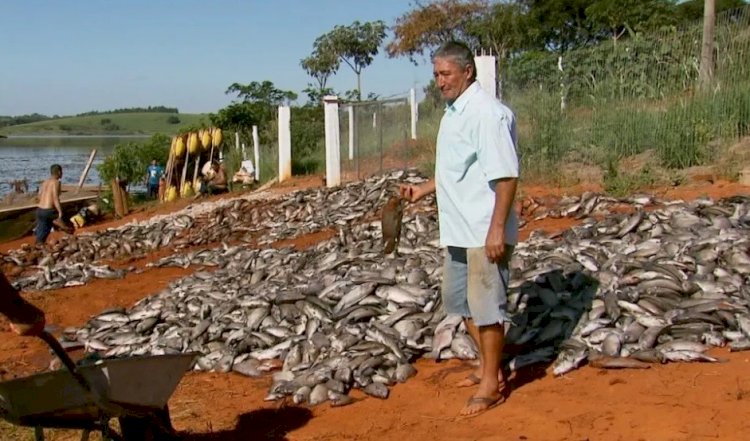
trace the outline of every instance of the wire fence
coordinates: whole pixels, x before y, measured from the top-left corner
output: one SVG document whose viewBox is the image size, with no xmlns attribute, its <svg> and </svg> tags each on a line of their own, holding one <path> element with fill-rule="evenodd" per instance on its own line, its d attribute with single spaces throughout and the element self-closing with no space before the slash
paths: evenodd
<svg viewBox="0 0 750 441">
<path fill-rule="evenodd" d="M 571 158 L 600 164 L 652 150 L 661 165 L 670 168 L 683 168 L 708 162 L 714 159 L 717 145 L 748 135 L 750 126 L 750 6 L 720 14 L 715 26 L 714 80 L 704 91 L 698 86 L 702 40 L 702 22 L 683 29 L 674 29 L 648 35 L 638 35 L 619 41 L 609 41 L 595 47 L 570 52 L 561 57 L 550 54 L 540 57 L 531 57 L 509 65 L 505 73 L 503 96 L 518 116 L 521 151 L 526 167 L 532 167 Z"/>
<path fill-rule="evenodd" d="M 339 113 L 340 135 L 341 181 L 346 182 L 357 181 L 388 170 L 404 168 L 410 166 L 410 108 L 408 98 L 391 98 L 393 99 L 362 102 L 353 102 L 342 105 Z"/>
</svg>

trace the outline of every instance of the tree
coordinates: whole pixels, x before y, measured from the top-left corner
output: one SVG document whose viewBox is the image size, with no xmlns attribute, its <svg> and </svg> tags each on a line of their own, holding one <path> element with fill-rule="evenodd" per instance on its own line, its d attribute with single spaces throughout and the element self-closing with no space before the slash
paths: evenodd
<svg viewBox="0 0 750 441">
<path fill-rule="evenodd" d="M 302 59 L 300 63 L 303 68 L 317 83 L 317 89 L 316 96 L 322 97 L 328 89 L 326 87 L 328 78 L 339 70 L 340 60 L 337 54 L 332 51 L 321 51 L 320 48 L 315 48 L 312 54 L 306 58 Z M 308 89 L 304 90 L 310 96 Z"/>
<path fill-rule="evenodd" d="M 672 0 L 631 0 L 626 4 L 618 0 L 599 0 L 592 3 L 585 11 L 588 19 L 602 30 L 616 43 L 628 29 L 635 32 L 646 29 L 675 23 L 675 13 Z"/>
<path fill-rule="evenodd" d="M 415 9 L 396 19 L 396 23 L 393 27 L 394 39 L 387 45 L 386 50 L 390 57 L 408 56 L 410 60 L 416 64 L 416 58 L 450 40 L 471 40 L 476 34 L 467 31 L 467 27 L 472 21 L 481 17 L 488 12 L 488 6 L 485 0 L 439 0 L 427 5 L 422 5 L 417 2 Z"/>
<path fill-rule="evenodd" d="M 260 127 L 267 126 L 270 121 L 274 120 L 278 106 L 297 99 L 297 95 L 293 92 L 279 89 L 270 81 L 252 82 L 246 85 L 234 83 L 228 87 L 225 94 L 236 94 L 241 101 L 235 101 L 215 114 L 211 114 L 209 118 L 213 124 L 224 129 L 230 129 L 241 133 L 244 139 L 250 139 L 253 124 Z M 261 131 L 261 136 L 265 139 L 265 131 Z"/>
<path fill-rule="evenodd" d="M 314 85 L 308 83 L 308 87 L 302 91 L 307 95 L 308 99 L 307 103 L 305 105 L 309 107 L 321 106 L 323 98 L 328 95 L 334 95 L 336 94 L 332 88 L 328 88 L 320 89 Z"/>
<path fill-rule="evenodd" d="M 532 39 L 538 47 L 560 53 L 597 42 L 601 38 L 600 27 L 587 18 L 586 10 L 592 3 L 587 0 L 522 0 L 518 2 L 525 7 L 534 26 L 530 31 Z"/>
<path fill-rule="evenodd" d="M 314 51 L 325 57 L 335 56 L 348 65 L 357 75 L 357 89 L 358 97 L 361 97 L 361 71 L 371 64 L 373 59 L 378 53 L 386 32 L 386 27 L 383 21 L 379 21 L 361 23 L 357 21 L 348 26 L 336 25 L 333 30 L 319 37 L 314 43 Z"/>
<path fill-rule="evenodd" d="M 496 3 L 484 14 L 467 24 L 466 33 L 477 41 L 479 47 L 489 49 L 497 56 L 500 61 L 505 59 L 515 52 L 523 48 L 528 38 L 528 30 L 530 26 L 528 17 L 520 4 L 516 3 Z"/>
<path fill-rule="evenodd" d="M 146 170 L 152 159 L 156 159 L 158 163 L 165 164 L 169 156 L 170 138 L 162 134 L 155 134 L 147 143 L 130 143 L 117 145 L 112 153 L 106 157 L 102 163 L 97 168 L 99 174 L 104 182 L 109 182 L 114 178 L 118 178 L 126 181 L 130 184 L 141 182 L 145 179 L 146 174 Z"/>
</svg>

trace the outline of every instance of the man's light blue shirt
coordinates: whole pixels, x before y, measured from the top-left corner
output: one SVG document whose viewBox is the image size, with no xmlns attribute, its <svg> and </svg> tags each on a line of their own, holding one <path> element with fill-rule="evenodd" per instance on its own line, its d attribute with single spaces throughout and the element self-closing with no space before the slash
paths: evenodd
<svg viewBox="0 0 750 441">
<path fill-rule="evenodd" d="M 495 185 L 497 180 L 503 178 L 519 178 L 519 164 L 516 150 L 517 142 L 515 116 L 511 110 L 481 88 L 476 80 L 452 104 L 447 106 L 441 122 L 437 140 L 436 169 L 436 192 L 439 216 L 440 240 L 441 246 L 451 246 L 468 248 L 483 247 L 488 233 L 495 204 Z M 512 206 L 505 227 L 505 244 L 516 245 L 518 241 L 518 221 L 515 211 Z"/>
</svg>

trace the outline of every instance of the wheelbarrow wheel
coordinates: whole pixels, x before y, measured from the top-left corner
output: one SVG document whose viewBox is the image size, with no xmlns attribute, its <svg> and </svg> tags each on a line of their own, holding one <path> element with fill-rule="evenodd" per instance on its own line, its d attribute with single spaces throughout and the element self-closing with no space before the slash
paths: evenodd
<svg viewBox="0 0 750 441">
<path fill-rule="evenodd" d="M 166 405 L 164 409 L 157 411 L 150 417 L 136 417 L 124 416 L 118 418 L 120 426 L 123 441 L 175 441 L 179 439 L 171 424 L 168 407 Z"/>
</svg>

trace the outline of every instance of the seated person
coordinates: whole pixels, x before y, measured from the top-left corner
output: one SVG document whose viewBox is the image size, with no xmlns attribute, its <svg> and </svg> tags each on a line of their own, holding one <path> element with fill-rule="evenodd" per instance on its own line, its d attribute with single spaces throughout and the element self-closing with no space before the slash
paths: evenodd
<svg viewBox="0 0 750 441">
<path fill-rule="evenodd" d="M 203 180 L 201 183 L 199 194 L 204 195 L 211 195 L 225 193 L 228 191 L 226 174 L 223 167 L 217 162 L 212 162 L 211 166 L 212 176 L 207 180 Z"/>
<path fill-rule="evenodd" d="M 241 183 L 246 185 L 248 184 L 252 184 L 256 182 L 256 176 L 255 169 L 251 160 L 246 160 L 242 161 L 240 170 L 234 174 L 232 181 L 233 182 Z"/>
</svg>

